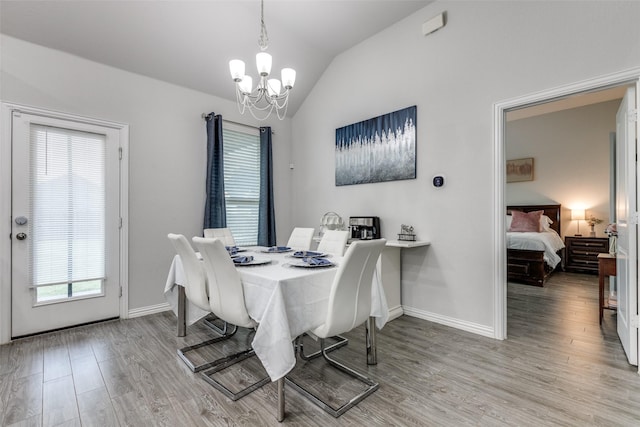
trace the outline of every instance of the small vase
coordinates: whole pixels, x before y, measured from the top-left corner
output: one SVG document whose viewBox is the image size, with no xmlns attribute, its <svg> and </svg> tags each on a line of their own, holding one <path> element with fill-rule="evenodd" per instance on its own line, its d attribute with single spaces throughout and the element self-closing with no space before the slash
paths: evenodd
<svg viewBox="0 0 640 427">
<path fill-rule="evenodd" d="M 595 225 L 590 225 L 590 237 L 594 237 L 596 236 L 595 229 L 594 230 Z"/>
<path fill-rule="evenodd" d="M 609 252 L 611 255 L 615 255 L 617 251 L 617 236 L 610 236 L 610 239 Z"/>
</svg>

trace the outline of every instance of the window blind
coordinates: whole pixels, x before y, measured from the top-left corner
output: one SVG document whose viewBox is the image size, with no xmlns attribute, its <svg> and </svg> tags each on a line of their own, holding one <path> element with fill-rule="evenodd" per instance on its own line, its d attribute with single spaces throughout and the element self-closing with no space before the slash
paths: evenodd
<svg viewBox="0 0 640 427">
<path fill-rule="evenodd" d="M 32 286 L 71 283 L 105 278 L 105 179 L 106 137 L 102 135 L 47 126 L 32 124 L 30 130 L 30 219 L 29 223 L 30 245 L 29 274 Z"/>
<path fill-rule="evenodd" d="M 258 131 L 256 129 L 255 134 L 232 129 L 226 124 L 223 129 L 224 178 L 227 227 L 231 229 L 237 245 L 246 246 L 257 245 L 260 186 L 260 147 Z"/>
</svg>

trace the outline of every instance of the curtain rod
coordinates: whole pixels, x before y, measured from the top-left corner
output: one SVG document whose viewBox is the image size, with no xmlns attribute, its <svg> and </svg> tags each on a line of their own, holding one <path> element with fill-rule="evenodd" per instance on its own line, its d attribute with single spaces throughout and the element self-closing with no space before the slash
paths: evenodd
<svg viewBox="0 0 640 427">
<path fill-rule="evenodd" d="M 241 126 L 247 127 L 255 129 L 260 130 L 260 127 L 255 126 L 230 120 L 224 119 L 223 118 L 223 122 L 225 122 L 235 124 Z M 202 113 L 202 117 L 203 119 L 207 119 L 207 117 L 211 114 L 206 113 Z M 276 134 L 275 133 L 272 129 L 272 134 Z"/>
</svg>

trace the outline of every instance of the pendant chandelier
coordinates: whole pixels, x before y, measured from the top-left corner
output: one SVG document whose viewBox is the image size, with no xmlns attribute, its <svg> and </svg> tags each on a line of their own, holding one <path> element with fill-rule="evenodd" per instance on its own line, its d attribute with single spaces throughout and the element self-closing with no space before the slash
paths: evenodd
<svg viewBox="0 0 640 427">
<path fill-rule="evenodd" d="M 253 80 L 251 76 L 245 75 L 245 62 L 238 59 L 231 60 L 229 64 L 231 75 L 236 85 L 236 91 L 238 107 L 241 114 L 248 110 L 256 120 L 266 120 L 275 109 L 279 120 L 284 119 L 287 110 L 289 94 L 295 83 L 296 71 L 291 68 L 282 68 L 281 73 L 281 80 L 269 78 L 271 72 L 272 56 L 265 51 L 268 47 L 268 38 L 264 18 L 264 0 L 261 0 L 261 30 L 258 42 L 261 52 L 256 55 L 256 61 L 259 78 L 257 86 L 253 88 Z"/>
</svg>

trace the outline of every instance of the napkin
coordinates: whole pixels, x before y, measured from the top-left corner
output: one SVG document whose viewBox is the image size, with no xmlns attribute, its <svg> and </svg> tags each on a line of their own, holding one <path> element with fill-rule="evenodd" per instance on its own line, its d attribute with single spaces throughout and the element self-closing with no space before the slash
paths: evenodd
<svg viewBox="0 0 640 427">
<path fill-rule="evenodd" d="M 245 264 L 250 262 L 254 260 L 253 256 L 237 256 L 239 257 L 233 258 L 233 262 L 239 264 Z"/>
<path fill-rule="evenodd" d="M 301 260 L 309 265 L 329 265 L 333 264 L 329 260 L 325 258 L 306 257 Z"/>
<path fill-rule="evenodd" d="M 226 249 L 230 255 L 236 255 L 234 254 L 238 253 L 238 248 L 234 246 L 225 246 Z"/>
<path fill-rule="evenodd" d="M 275 247 L 271 247 L 267 250 L 270 252 L 274 252 L 283 251 L 289 250 L 291 248 L 284 246 L 273 246 Z"/>
<path fill-rule="evenodd" d="M 317 257 L 322 255 L 322 253 L 321 252 L 307 251 L 296 251 L 294 254 L 295 257 Z"/>
</svg>

